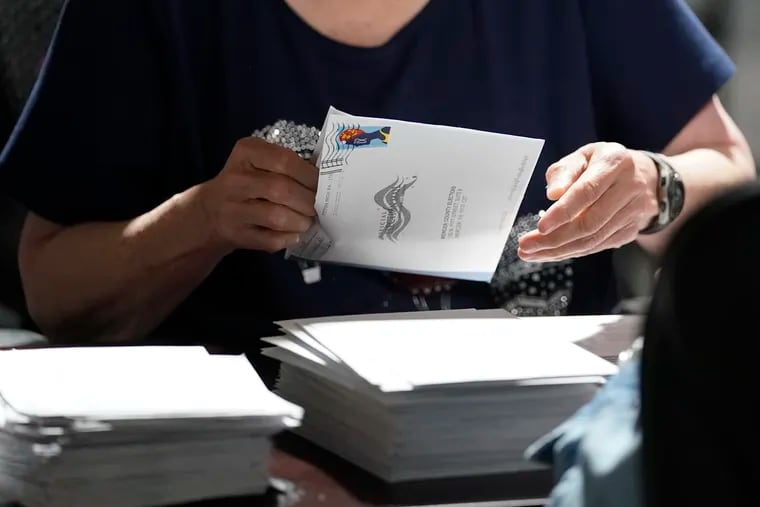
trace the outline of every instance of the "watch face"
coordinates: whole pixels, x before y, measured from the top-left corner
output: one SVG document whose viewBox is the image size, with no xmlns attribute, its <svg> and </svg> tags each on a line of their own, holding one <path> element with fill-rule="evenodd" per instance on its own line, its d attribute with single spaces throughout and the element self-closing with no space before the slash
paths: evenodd
<svg viewBox="0 0 760 507">
<path fill-rule="evenodd" d="M 668 190 L 668 198 L 670 206 L 670 216 L 672 222 L 679 214 L 682 210 L 684 205 L 685 195 L 684 186 L 679 174 L 674 170 Z"/>
</svg>

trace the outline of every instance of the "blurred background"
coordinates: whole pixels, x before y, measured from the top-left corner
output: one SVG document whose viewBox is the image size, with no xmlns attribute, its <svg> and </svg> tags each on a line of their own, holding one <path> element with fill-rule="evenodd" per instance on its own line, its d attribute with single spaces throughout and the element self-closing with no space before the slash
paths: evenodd
<svg viewBox="0 0 760 507">
<path fill-rule="evenodd" d="M 31 89 L 64 0 L 0 0 L 0 146 L 4 145 Z M 760 150 L 760 72 L 760 31 L 756 28 L 760 20 L 760 0 L 687 0 L 694 10 L 735 61 L 738 71 L 734 79 L 722 92 L 722 98 L 727 108 L 743 129 L 755 151 Z M 24 209 L 4 196 L 0 187 L 0 327 L 32 327 L 25 313 L 16 260 L 16 248 Z M 616 251 L 621 292 L 625 298 L 634 299 L 648 295 L 652 285 L 652 263 L 640 250 L 632 246 Z"/>
</svg>

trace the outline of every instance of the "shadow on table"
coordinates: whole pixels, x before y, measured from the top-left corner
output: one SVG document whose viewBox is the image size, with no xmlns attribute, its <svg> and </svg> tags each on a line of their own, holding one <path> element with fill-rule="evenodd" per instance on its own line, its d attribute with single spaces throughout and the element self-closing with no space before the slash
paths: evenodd
<svg viewBox="0 0 760 507">
<path fill-rule="evenodd" d="M 547 497 L 552 485 L 552 475 L 550 470 L 544 469 L 515 473 L 479 477 L 427 480 L 388 484 L 334 455 L 289 432 L 276 438 L 277 449 L 286 456 L 285 460 L 297 460 L 304 464 L 299 475 L 299 487 L 307 489 L 300 494 L 310 495 L 309 488 L 324 488 L 318 493 L 324 498 L 336 498 L 335 489 L 344 489 L 339 496 L 356 498 L 357 503 L 344 505 L 393 506 L 417 506 L 464 503 L 473 504 L 496 501 L 540 499 Z M 281 472 L 275 465 L 273 475 L 287 475 L 289 466 L 285 463 Z M 309 469 L 322 476 L 322 480 L 310 476 Z M 285 477 L 290 480 L 295 478 Z"/>
</svg>

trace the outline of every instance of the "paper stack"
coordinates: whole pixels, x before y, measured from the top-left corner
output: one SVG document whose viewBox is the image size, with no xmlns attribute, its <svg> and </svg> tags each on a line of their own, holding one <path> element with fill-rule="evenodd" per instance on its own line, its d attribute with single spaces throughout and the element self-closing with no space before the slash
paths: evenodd
<svg viewBox="0 0 760 507">
<path fill-rule="evenodd" d="M 389 482 L 506 473 L 536 467 L 524 459 L 524 449 L 587 402 L 607 376 L 616 372 L 615 365 L 573 344 L 594 328 L 587 324 L 566 327 L 561 337 L 543 332 L 557 328 L 554 321 L 509 318 L 505 312 L 464 310 L 288 321 L 278 323 L 286 335 L 265 340 L 274 345 L 263 352 L 283 362 L 276 392 L 305 409 L 306 416 L 297 433 Z"/>
<path fill-rule="evenodd" d="M 0 351 L 0 488 L 5 496 L 29 507 L 44 506 L 150 506 L 261 493 L 268 488 L 269 437 L 284 428 L 298 425 L 303 411 L 268 391 L 244 356 L 211 356 L 201 347 L 105 347 Z"/>
</svg>

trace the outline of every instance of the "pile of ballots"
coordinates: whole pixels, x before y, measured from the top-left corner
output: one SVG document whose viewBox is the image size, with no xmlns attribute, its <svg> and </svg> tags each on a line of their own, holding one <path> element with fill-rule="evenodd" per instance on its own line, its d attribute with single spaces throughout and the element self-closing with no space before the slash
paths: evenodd
<svg viewBox="0 0 760 507">
<path fill-rule="evenodd" d="M 560 317 L 515 318 L 502 311 L 455 310 L 295 320 L 278 322 L 284 335 L 264 339 L 273 346 L 265 348 L 263 353 L 282 362 L 275 393 L 305 409 L 305 418 L 294 432 L 388 482 L 502 474 L 539 467 L 525 460 L 525 449 L 585 404 L 609 376 L 617 372 L 617 366 L 574 343 L 603 331 L 604 319 L 580 319 Z"/>
<path fill-rule="evenodd" d="M 269 391 L 244 356 L 210 356 L 203 347 L 92 347 L 0 351 L 0 489 L 3 500 L 30 506 L 118 507 L 168 505 L 200 500 L 260 494 L 270 487 L 267 475 L 271 435 L 300 423 L 302 410 Z"/>
</svg>

